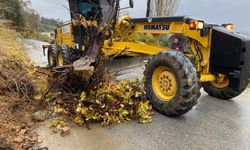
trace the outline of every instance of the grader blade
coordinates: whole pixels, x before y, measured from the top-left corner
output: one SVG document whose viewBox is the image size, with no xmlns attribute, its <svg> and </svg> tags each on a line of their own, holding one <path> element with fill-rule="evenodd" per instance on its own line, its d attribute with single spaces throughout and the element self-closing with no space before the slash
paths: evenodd
<svg viewBox="0 0 250 150">
<path fill-rule="evenodd" d="M 145 68 L 145 63 L 147 59 L 147 57 L 143 57 L 144 56 L 140 57 L 135 57 L 121 58 L 115 59 L 111 61 L 108 62 L 107 65 L 108 70 L 110 73 L 115 75 L 117 81 L 118 80 L 127 80 L 137 78 L 142 79 L 143 77 L 143 72 Z"/>
</svg>

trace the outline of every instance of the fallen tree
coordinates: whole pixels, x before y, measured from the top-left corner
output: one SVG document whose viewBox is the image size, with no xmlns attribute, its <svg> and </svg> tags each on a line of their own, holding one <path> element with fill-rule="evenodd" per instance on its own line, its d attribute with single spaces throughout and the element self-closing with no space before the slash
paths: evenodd
<svg viewBox="0 0 250 150">
<path fill-rule="evenodd" d="M 59 120 L 55 120 L 52 124 L 53 128 L 54 127 L 60 128 L 65 126 L 65 123 L 62 123 L 63 118 L 69 119 L 79 125 L 87 125 L 88 128 L 90 123 L 95 122 L 99 122 L 103 126 L 109 125 L 115 123 L 121 123 L 129 121 L 134 119 L 138 119 L 140 123 L 146 123 L 151 122 L 152 116 L 152 107 L 146 97 L 140 80 L 136 79 L 128 81 L 127 80 L 119 81 L 112 80 L 111 76 L 105 80 L 96 82 L 92 82 L 92 85 L 86 82 L 78 82 L 82 80 L 79 75 L 75 75 L 75 71 L 72 66 L 68 66 L 54 68 L 50 70 L 50 74 L 46 73 L 42 73 L 45 76 L 47 76 L 50 84 L 45 90 L 44 94 L 41 96 L 41 103 L 51 107 L 54 111 L 59 114 Z M 44 68 L 40 68 L 39 74 L 42 72 L 49 72 Z M 94 79 L 98 79 L 93 77 L 92 77 Z"/>
</svg>

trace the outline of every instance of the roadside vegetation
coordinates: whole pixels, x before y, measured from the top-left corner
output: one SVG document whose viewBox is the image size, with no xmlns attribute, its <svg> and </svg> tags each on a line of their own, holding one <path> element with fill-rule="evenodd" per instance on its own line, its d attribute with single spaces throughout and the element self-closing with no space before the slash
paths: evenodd
<svg viewBox="0 0 250 150">
<path fill-rule="evenodd" d="M 49 33 L 54 32 L 54 31 L 58 24 L 61 24 L 61 22 L 54 19 L 50 19 L 42 17 L 34 10 L 31 7 L 31 1 L 29 0 L 0 0 L 0 19 L 9 20 L 9 26 L 13 26 L 24 38 L 30 38 L 44 41 L 48 42 L 52 42 L 49 36 L 41 33 Z"/>
</svg>

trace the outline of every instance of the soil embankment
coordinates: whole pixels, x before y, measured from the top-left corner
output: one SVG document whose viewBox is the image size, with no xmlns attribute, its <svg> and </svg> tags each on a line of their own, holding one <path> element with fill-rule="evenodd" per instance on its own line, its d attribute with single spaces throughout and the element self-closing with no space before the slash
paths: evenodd
<svg viewBox="0 0 250 150">
<path fill-rule="evenodd" d="M 20 43 L 18 43 L 19 35 L 13 30 L 8 28 L 6 21 L 0 21 L 0 121 L 1 119 L 0 128 L 0 149 L 27 149 L 33 145 L 37 140 L 31 133 L 33 125 L 33 121 L 31 119 L 32 110 L 34 107 L 34 103 L 33 99 L 34 89 L 32 82 L 31 72 L 33 71 L 32 61 L 22 53 L 22 47 Z"/>
</svg>

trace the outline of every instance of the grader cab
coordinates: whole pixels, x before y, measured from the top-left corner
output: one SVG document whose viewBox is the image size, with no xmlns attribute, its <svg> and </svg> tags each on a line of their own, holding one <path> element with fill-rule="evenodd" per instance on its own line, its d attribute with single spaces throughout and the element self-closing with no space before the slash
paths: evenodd
<svg viewBox="0 0 250 150">
<path fill-rule="evenodd" d="M 201 85 L 210 96 L 226 100 L 231 99 L 241 94 L 246 88 L 249 82 L 250 72 L 250 38 L 242 34 L 232 31 L 232 24 L 216 25 L 207 23 L 203 21 L 187 17 L 177 17 L 133 18 L 129 16 L 124 16 L 118 19 L 120 9 L 119 0 L 69 0 L 70 11 L 72 20 L 68 23 L 58 28 L 56 31 L 55 45 L 43 46 L 48 49 L 48 62 L 51 67 L 66 65 L 77 62 L 81 62 L 86 65 L 84 61 L 89 60 L 88 66 L 96 61 L 98 53 L 102 50 L 105 54 L 107 58 L 118 54 L 128 56 L 150 56 L 144 74 L 144 85 L 147 95 L 155 109 L 169 117 L 182 115 L 191 110 L 195 106 L 200 95 L 200 91 Z M 134 34 L 150 34 L 155 38 L 161 35 L 171 34 L 174 42 L 169 47 L 165 47 L 155 44 L 148 44 L 141 42 L 137 42 L 130 38 Z M 133 1 L 129 0 L 130 7 L 133 7 Z M 181 40 L 185 45 L 178 45 Z"/>
</svg>

